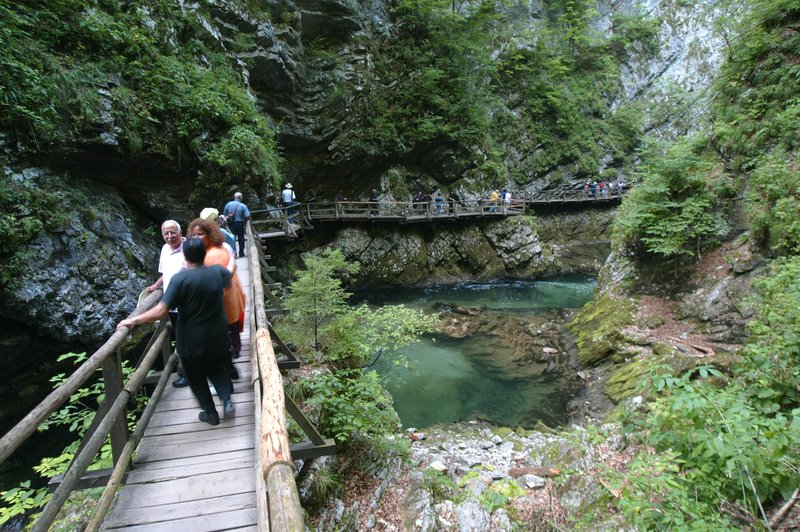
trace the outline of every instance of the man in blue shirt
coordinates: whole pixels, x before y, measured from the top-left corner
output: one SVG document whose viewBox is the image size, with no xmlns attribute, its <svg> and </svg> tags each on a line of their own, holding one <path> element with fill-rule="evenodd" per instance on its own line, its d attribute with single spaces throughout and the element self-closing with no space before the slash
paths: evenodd
<svg viewBox="0 0 800 532">
<path fill-rule="evenodd" d="M 230 228 L 238 240 L 238 257 L 245 257 L 245 225 L 250 216 L 250 212 L 246 204 L 242 203 L 242 192 L 235 192 L 233 200 L 228 202 L 223 209 L 223 215 L 227 218 Z"/>
</svg>

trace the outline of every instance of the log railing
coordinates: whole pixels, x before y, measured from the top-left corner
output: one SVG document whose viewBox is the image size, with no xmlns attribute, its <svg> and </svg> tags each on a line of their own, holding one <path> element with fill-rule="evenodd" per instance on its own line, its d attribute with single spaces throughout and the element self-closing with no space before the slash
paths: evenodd
<svg viewBox="0 0 800 532">
<path fill-rule="evenodd" d="M 73 489 L 87 486 L 88 480 L 83 478 L 107 437 L 111 435 L 114 469 L 94 478 L 92 486 L 96 486 L 99 479 L 109 481 L 87 530 L 97 530 L 106 513 L 114 491 L 121 481 L 129 465 L 133 451 L 139 441 L 170 376 L 170 372 L 177 359 L 171 348 L 169 320 L 163 320 L 156 329 L 143 356 L 128 381 L 124 383 L 119 349 L 130 331 L 126 328 L 119 329 L 66 380 L 40 403 L 22 420 L 0 439 L 0 464 L 21 446 L 43 421 L 60 406 L 102 366 L 105 386 L 105 398 L 83 438 L 78 452 L 39 517 L 33 524 L 32 531 L 47 531 L 55 519 Z M 164 356 L 165 368 L 132 436 L 128 437 L 126 412 L 129 404 L 138 392 L 159 355 Z M 160 300 L 160 289 L 146 297 L 128 317 L 134 317 L 151 308 Z"/>
<path fill-rule="evenodd" d="M 253 350 L 251 358 L 255 406 L 256 467 L 257 505 L 260 530 L 301 531 L 305 530 L 304 520 L 294 476 L 294 468 L 285 420 L 285 401 L 282 377 L 279 370 L 269 330 L 270 326 L 265 307 L 264 289 L 261 282 L 260 243 L 249 223 L 247 227 L 253 309 L 250 319 L 250 327 Z"/>
</svg>

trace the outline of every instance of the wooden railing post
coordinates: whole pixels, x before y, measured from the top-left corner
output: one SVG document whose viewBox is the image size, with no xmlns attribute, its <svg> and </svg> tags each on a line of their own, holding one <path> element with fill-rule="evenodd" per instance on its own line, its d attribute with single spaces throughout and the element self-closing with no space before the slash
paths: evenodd
<svg viewBox="0 0 800 532">
<path fill-rule="evenodd" d="M 102 370 L 106 397 L 112 404 L 122 391 L 124 386 L 121 362 L 121 354 L 118 347 L 115 352 L 103 361 Z M 110 431 L 113 461 L 115 465 L 121 456 L 129 435 L 127 425 L 127 419 L 123 412 L 114 422 Z"/>
</svg>

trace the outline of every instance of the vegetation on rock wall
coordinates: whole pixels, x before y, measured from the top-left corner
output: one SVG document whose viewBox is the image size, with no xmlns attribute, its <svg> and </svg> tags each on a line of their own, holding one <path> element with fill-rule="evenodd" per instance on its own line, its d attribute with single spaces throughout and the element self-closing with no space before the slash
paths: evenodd
<svg viewBox="0 0 800 532">
<path fill-rule="evenodd" d="M 719 96 L 716 100 L 714 133 L 720 149 L 732 162 L 734 169 L 748 173 L 747 202 L 755 234 L 779 253 L 797 253 L 800 249 L 800 177 L 796 152 L 800 138 L 800 100 L 797 93 L 797 81 L 800 74 L 800 3 L 792 0 L 764 0 L 753 4 L 751 15 L 740 24 L 741 39 L 731 47 L 718 84 Z"/>
<path fill-rule="evenodd" d="M 113 0 L 62 0 L 0 3 L 0 17 L 4 22 L 0 31 L 0 128 L 9 132 L 39 158 L 50 156 L 69 156 L 93 145 L 114 148 L 133 158 L 160 157 L 179 167 L 199 170 L 201 177 L 192 189 L 198 199 L 228 195 L 227 185 L 232 182 L 255 189 L 279 183 L 277 151 L 273 132 L 245 90 L 240 75 L 232 67 L 230 60 L 217 49 L 194 12 L 183 12 L 180 6 L 163 0 L 124 2 Z"/>
<path fill-rule="evenodd" d="M 722 237 L 728 228 L 723 216 L 721 201 L 730 199 L 723 182 L 709 179 L 713 171 L 722 164 L 715 153 L 710 153 L 706 140 L 687 138 L 666 146 L 657 143 L 642 153 L 642 161 L 638 167 L 640 182 L 623 204 L 615 225 L 615 238 L 632 248 L 640 260 L 653 256 L 666 259 L 688 256 L 700 257 L 702 250 L 715 242 L 711 239 Z"/>
<path fill-rule="evenodd" d="M 519 6 L 512 3 L 481 2 L 472 7 L 459 6 L 443 0 L 431 1 L 403 0 L 391 12 L 397 30 L 380 42 L 367 43 L 376 63 L 374 69 L 365 73 L 366 85 L 352 102 L 352 120 L 333 144 L 366 155 L 396 157 L 423 145 L 453 148 L 474 170 L 467 173 L 476 177 L 481 188 L 504 185 L 510 178 L 523 185 L 543 176 L 558 180 L 562 166 L 574 175 L 597 178 L 610 154 L 613 164 L 620 167 L 636 145 L 642 133 L 641 112 L 632 104 L 621 104 L 620 67 L 634 52 L 651 58 L 658 50 L 658 20 L 646 17 L 614 17 L 612 30 L 606 34 L 591 31 L 589 20 L 595 13 L 584 0 L 565 3 L 548 2 L 546 15 L 533 30 L 518 28 Z M 460 171 L 436 178 L 448 182 L 463 175 Z"/>
<path fill-rule="evenodd" d="M 786 498 L 800 485 L 800 341 L 797 335 L 800 275 L 800 215 L 796 153 L 798 137 L 797 60 L 800 55 L 800 4 L 795 0 L 765 0 L 754 3 L 740 24 L 738 37 L 729 41 L 728 59 L 715 89 L 714 132 L 705 138 L 683 140 L 642 156 L 642 184 L 625 202 L 615 232 L 617 242 L 642 253 L 632 255 L 639 266 L 667 258 L 694 257 L 724 231 L 724 210 L 743 196 L 753 225 L 750 238 L 785 256 L 773 262 L 755 287 L 750 337 L 733 367 L 666 368 L 668 372 L 654 377 L 649 393 L 657 399 L 642 411 L 628 414 L 624 421 L 629 432 L 647 446 L 622 474 L 611 473 L 611 484 L 622 495 L 613 502 L 632 523 L 644 529 L 738 529 L 743 526 L 767 527 L 769 507 Z M 730 168 L 722 168 L 723 161 L 731 161 Z"/>
<path fill-rule="evenodd" d="M 620 67 L 630 57 L 634 44 L 652 58 L 658 50 L 658 20 L 646 17 L 615 17 L 610 33 L 602 35 L 591 30 L 588 21 L 592 11 L 585 2 L 549 2 L 549 22 L 519 35 L 511 36 L 499 57 L 493 84 L 497 93 L 514 96 L 497 111 L 492 133 L 506 145 L 517 146 L 519 162 L 513 165 L 513 180 L 522 185 L 552 173 L 558 168 L 567 166 L 578 176 L 594 179 L 601 177 L 602 161 L 609 155 L 614 166 L 621 167 L 642 137 L 642 113 L 635 103 L 615 105 L 621 97 Z M 616 171 L 605 177 L 617 177 Z"/>
</svg>

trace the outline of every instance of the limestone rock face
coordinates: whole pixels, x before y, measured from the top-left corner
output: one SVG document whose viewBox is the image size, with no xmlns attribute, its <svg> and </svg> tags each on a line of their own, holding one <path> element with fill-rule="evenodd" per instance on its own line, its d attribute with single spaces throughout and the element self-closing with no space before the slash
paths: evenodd
<svg viewBox="0 0 800 532">
<path fill-rule="evenodd" d="M 46 183 L 49 188 L 63 188 L 63 201 L 70 206 L 71 215 L 56 232 L 41 232 L 27 246 L 28 252 L 23 271 L 6 289 L 6 299 L 0 310 L 0 317 L 16 324 L 18 329 L 25 330 L 38 337 L 51 338 L 54 344 L 79 344 L 99 347 L 112 332 L 117 322 L 135 308 L 137 292 L 156 279 L 160 236 L 154 227 L 148 235 L 134 232 L 135 223 L 144 224 L 114 189 L 86 180 L 72 177 L 68 180 L 45 169 L 29 168 L 24 171 L 6 176 L 13 180 L 23 181 L 34 187 Z M 7 346 L 9 350 L 20 349 L 28 355 L 19 363 L 29 364 L 37 358 L 30 345 Z M 14 372 L 19 368 L 4 365 L 3 372 Z"/>
<path fill-rule="evenodd" d="M 440 226 L 435 230 L 427 226 L 409 226 L 409 230 L 401 232 L 377 228 L 348 227 L 340 231 L 329 245 L 342 249 L 348 259 L 360 261 L 362 267 L 361 276 L 366 283 L 390 285 L 413 285 L 514 276 L 535 277 L 553 269 L 552 260 L 548 258 L 534 230 L 521 218 L 510 218 L 499 222 L 484 225 Z"/>
</svg>

